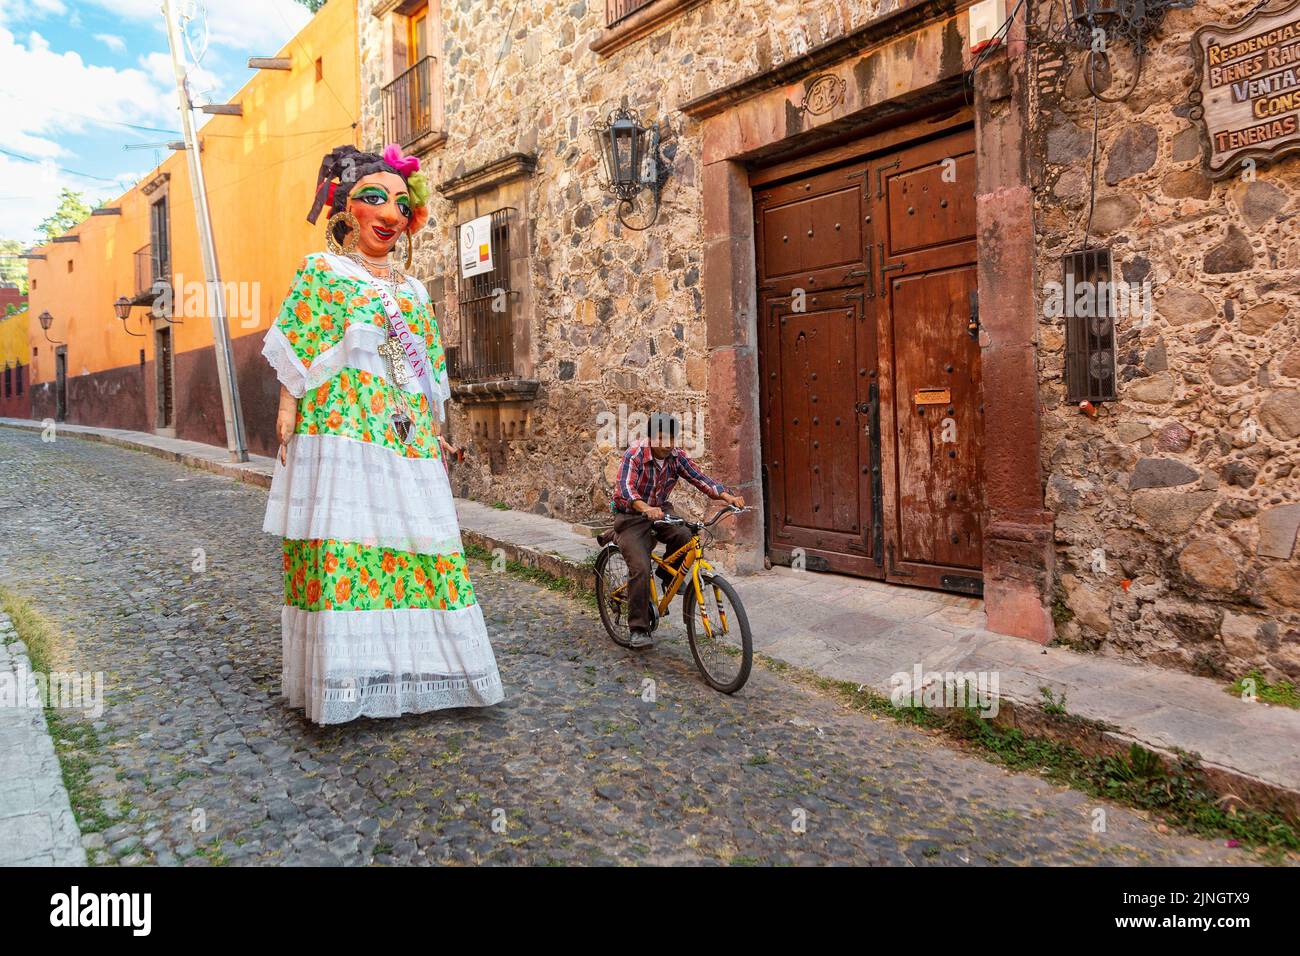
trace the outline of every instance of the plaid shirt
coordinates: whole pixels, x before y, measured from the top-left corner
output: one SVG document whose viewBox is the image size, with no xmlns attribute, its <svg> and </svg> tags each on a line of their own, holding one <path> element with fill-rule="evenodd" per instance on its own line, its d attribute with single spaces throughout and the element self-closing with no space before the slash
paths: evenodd
<svg viewBox="0 0 1300 956">
<path fill-rule="evenodd" d="M 633 513 L 632 502 L 640 500 L 653 507 L 662 507 L 666 504 L 679 478 L 683 478 L 711 497 L 725 493 L 724 486 L 704 475 L 682 449 L 675 447 L 663 461 L 654 459 L 648 441 L 635 443 L 624 453 L 618 475 L 613 504 L 616 510 Z"/>
</svg>

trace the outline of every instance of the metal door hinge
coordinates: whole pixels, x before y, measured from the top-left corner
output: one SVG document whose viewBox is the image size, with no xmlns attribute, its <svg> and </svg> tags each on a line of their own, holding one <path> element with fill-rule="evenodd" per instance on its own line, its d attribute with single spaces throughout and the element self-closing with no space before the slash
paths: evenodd
<svg viewBox="0 0 1300 956">
<path fill-rule="evenodd" d="M 877 198 L 883 198 L 884 194 L 883 183 L 883 177 L 885 170 L 901 166 L 901 157 L 893 162 L 880 167 L 876 169 L 877 177 Z"/>
</svg>

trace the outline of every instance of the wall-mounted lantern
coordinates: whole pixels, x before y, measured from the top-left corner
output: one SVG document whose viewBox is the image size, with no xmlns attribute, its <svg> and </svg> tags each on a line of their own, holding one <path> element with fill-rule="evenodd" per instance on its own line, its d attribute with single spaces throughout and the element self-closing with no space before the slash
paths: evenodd
<svg viewBox="0 0 1300 956">
<path fill-rule="evenodd" d="M 51 344 L 58 346 L 63 346 L 67 344 L 63 342 L 57 342 L 49 338 L 48 332 L 53 321 L 53 317 L 48 310 L 41 312 L 38 318 L 46 338 Z"/>
<path fill-rule="evenodd" d="M 630 109 L 625 96 L 620 106 L 610 111 L 606 119 L 594 125 L 591 129 L 605 172 L 605 187 L 619 199 L 617 215 L 620 222 L 629 229 L 644 230 L 657 220 L 662 190 L 671 173 L 670 167 L 660 152 L 661 138 L 659 125 L 644 127 L 636 110 Z M 653 195 L 653 210 L 644 225 L 632 225 L 625 218 L 625 211 L 636 208 L 636 198 L 647 188 Z"/>
<path fill-rule="evenodd" d="M 1155 32 L 1168 11 L 1174 9 L 1186 9 L 1194 6 L 1196 0 L 1064 0 L 1067 6 L 1063 33 L 1072 43 L 1104 54 L 1106 42 L 1121 39 L 1129 41 L 1138 53 L 1144 53 L 1147 42 Z M 1100 31 L 1103 35 L 1100 47 L 1096 31 Z"/>
<path fill-rule="evenodd" d="M 126 296 L 121 296 L 114 302 L 114 310 L 116 315 L 123 323 L 124 330 L 129 334 L 138 337 L 148 337 L 143 333 L 136 333 L 131 331 L 127 325 L 132 305 L 131 301 Z"/>
</svg>

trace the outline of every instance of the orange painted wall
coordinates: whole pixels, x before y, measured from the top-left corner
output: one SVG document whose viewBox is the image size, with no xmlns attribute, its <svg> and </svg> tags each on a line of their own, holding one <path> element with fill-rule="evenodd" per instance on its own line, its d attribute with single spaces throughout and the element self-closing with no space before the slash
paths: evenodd
<svg viewBox="0 0 1300 956">
<path fill-rule="evenodd" d="M 321 156 L 336 145 L 358 142 L 354 124 L 360 110 L 356 0 L 331 0 L 278 55 L 292 59 L 292 71 L 260 71 L 229 101 L 242 104 L 243 116 L 214 116 L 201 128 L 202 156 L 222 283 L 235 286 L 226 299 L 232 338 L 267 330 L 304 254 L 324 248 L 322 218 L 315 227 L 306 222 Z M 194 206 L 185 153 L 177 152 L 141 180 L 141 184 L 107 205 L 121 208 L 121 215 L 92 217 L 65 235 L 78 237 L 78 242 L 50 242 L 32 251 L 48 258 L 27 262 L 31 288 L 28 337 L 35 350 L 33 384 L 54 380 L 54 351 L 35 317 L 47 310 L 54 318 L 48 338 L 68 344 L 68 377 L 138 364 L 142 347 L 151 361 L 154 357 L 153 339 L 130 336 L 112 311 L 115 299 L 134 294 L 134 252 L 150 242 L 149 197 L 141 188 L 163 172 L 168 174 L 172 270 L 176 283 L 174 346 L 176 353 L 213 346 L 213 333 L 203 295 L 183 296 L 181 282 L 203 284 Z M 134 308 L 128 323 L 133 332 L 148 332 L 148 309 Z M 320 59 L 324 78 L 316 80 L 316 59 Z M 248 55 L 267 55 L 267 51 L 250 50 Z"/>
</svg>

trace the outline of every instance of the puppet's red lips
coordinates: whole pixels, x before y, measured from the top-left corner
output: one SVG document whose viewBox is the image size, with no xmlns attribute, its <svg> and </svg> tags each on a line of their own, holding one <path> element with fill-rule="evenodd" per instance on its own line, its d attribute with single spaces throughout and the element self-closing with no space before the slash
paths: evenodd
<svg viewBox="0 0 1300 956">
<path fill-rule="evenodd" d="M 392 238 L 396 235 L 396 230 L 387 229 L 379 226 L 374 226 L 373 231 L 376 236 L 382 240 L 386 241 Z"/>
</svg>

